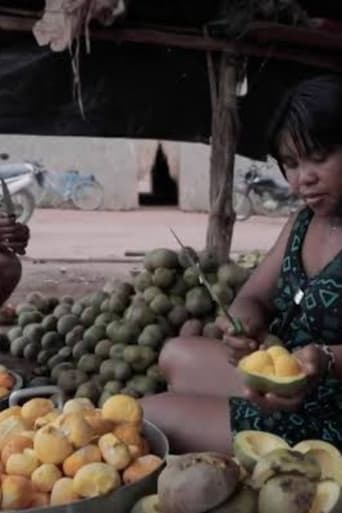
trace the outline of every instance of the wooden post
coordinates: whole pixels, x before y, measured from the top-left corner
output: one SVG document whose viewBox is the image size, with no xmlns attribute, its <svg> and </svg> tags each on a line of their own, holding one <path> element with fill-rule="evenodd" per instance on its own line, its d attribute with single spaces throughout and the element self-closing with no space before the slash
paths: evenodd
<svg viewBox="0 0 342 513">
<path fill-rule="evenodd" d="M 238 80 L 238 66 L 236 60 L 233 60 L 231 55 L 223 53 L 220 58 L 217 81 L 215 77 L 213 57 L 208 56 L 208 66 L 212 106 L 212 134 L 210 168 L 210 208 L 207 235 L 207 249 L 214 252 L 222 263 L 229 258 L 235 217 L 232 201 L 233 191 L 234 164 L 239 128 L 237 106 L 237 97 L 236 93 Z"/>
</svg>

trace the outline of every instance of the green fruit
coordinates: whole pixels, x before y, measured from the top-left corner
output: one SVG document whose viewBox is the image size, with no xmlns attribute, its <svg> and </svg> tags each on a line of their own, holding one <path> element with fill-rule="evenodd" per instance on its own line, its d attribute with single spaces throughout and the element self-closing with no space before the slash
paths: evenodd
<svg viewBox="0 0 342 513">
<path fill-rule="evenodd" d="M 64 370 L 59 374 L 57 383 L 60 388 L 65 392 L 70 394 L 76 392 L 79 386 L 87 381 L 87 375 L 83 371 L 77 370 L 69 369 L 71 370 Z"/>
<path fill-rule="evenodd" d="M 159 294 L 154 298 L 150 304 L 150 307 L 152 311 L 158 315 L 163 315 L 170 311 L 172 307 L 172 304 L 166 294 Z"/>
<path fill-rule="evenodd" d="M 64 346 L 59 350 L 57 354 L 65 360 L 67 360 L 71 358 L 72 354 L 72 348 L 67 346 Z"/>
<path fill-rule="evenodd" d="M 151 308 L 144 302 L 142 300 L 139 304 L 131 305 L 127 310 L 125 316 L 126 320 L 133 324 L 141 327 L 142 328 L 148 324 L 154 323 L 155 315 Z"/>
<path fill-rule="evenodd" d="M 152 281 L 153 279 L 153 285 L 163 289 L 169 288 L 174 283 L 176 276 L 176 270 L 174 269 L 169 269 L 160 267 L 155 270 L 153 274 Z"/>
<path fill-rule="evenodd" d="M 180 330 L 179 335 L 183 337 L 187 337 L 202 336 L 203 324 L 200 320 L 196 319 L 188 319 L 183 325 Z"/>
<path fill-rule="evenodd" d="M 129 302 L 130 298 L 130 296 L 124 295 L 126 294 L 115 292 L 117 293 L 112 294 L 109 299 L 108 302 L 108 311 L 115 314 L 122 314 L 126 308 Z"/>
<path fill-rule="evenodd" d="M 129 387 L 127 386 L 125 386 L 121 391 L 120 393 L 126 395 L 128 395 L 136 399 L 139 399 L 141 396 L 141 394 L 140 394 Z"/>
<path fill-rule="evenodd" d="M 138 338 L 138 345 L 144 345 L 149 346 L 155 348 L 159 347 L 162 342 L 164 338 L 163 332 L 161 328 L 158 324 L 150 324 L 145 327 Z"/>
<path fill-rule="evenodd" d="M 23 357 L 28 360 L 33 361 L 35 361 L 37 356 L 39 352 L 39 344 L 34 342 L 30 342 L 30 343 L 26 345 L 23 351 Z"/>
<path fill-rule="evenodd" d="M 56 331 L 58 318 L 53 315 L 54 314 L 48 314 L 41 322 L 41 324 L 45 331 Z"/>
<path fill-rule="evenodd" d="M 18 325 L 24 328 L 26 326 L 30 324 L 36 323 L 40 323 L 42 321 L 43 317 L 41 313 L 37 311 L 34 311 L 30 312 L 24 312 L 19 315 L 18 320 Z"/>
<path fill-rule="evenodd" d="M 61 303 L 67 303 L 71 305 L 73 305 L 75 302 L 74 298 L 71 296 L 66 295 L 61 298 Z"/>
<path fill-rule="evenodd" d="M 162 374 L 161 372 L 158 364 L 152 364 L 147 370 L 146 375 L 152 378 L 159 383 L 163 384 L 165 383 L 165 379 Z"/>
<path fill-rule="evenodd" d="M 208 314 L 212 311 L 213 307 L 213 303 L 209 294 L 205 288 L 201 286 L 192 289 L 187 292 L 186 297 L 186 308 L 188 312 L 195 316 L 204 316 Z"/>
<path fill-rule="evenodd" d="M 172 305 L 173 306 L 183 306 L 185 305 L 185 301 L 183 297 L 172 295 L 170 295 L 169 298 Z"/>
<path fill-rule="evenodd" d="M 16 339 L 22 335 L 22 329 L 20 326 L 16 326 L 12 328 L 7 332 L 7 336 L 10 341 L 11 342 L 12 342 Z"/>
<path fill-rule="evenodd" d="M 256 492 L 251 488 L 247 486 L 242 486 L 235 492 L 233 496 L 223 503 L 216 507 L 210 510 L 210 513 L 258 513 L 258 496 Z"/>
<path fill-rule="evenodd" d="M 37 323 L 33 323 L 25 326 L 23 330 L 23 335 L 27 338 L 32 342 L 40 343 L 41 339 L 45 332 L 44 328 L 39 324 Z"/>
<path fill-rule="evenodd" d="M 109 357 L 115 359 L 122 359 L 124 350 L 127 346 L 124 344 L 115 344 L 110 348 Z"/>
<path fill-rule="evenodd" d="M 110 393 L 110 395 L 114 395 L 119 394 L 122 388 L 122 384 L 121 382 L 116 380 L 112 380 L 107 382 L 104 387 L 104 391 Z"/>
<path fill-rule="evenodd" d="M 106 329 L 104 325 L 100 325 L 96 326 L 94 325 L 86 330 L 83 335 L 83 340 L 87 345 L 88 348 L 92 350 L 96 347 L 97 342 L 106 337 Z"/>
<path fill-rule="evenodd" d="M 54 331 L 50 331 L 46 333 L 42 337 L 41 341 L 41 345 L 42 349 L 55 349 L 59 347 L 61 343 L 62 340 L 61 335 Z"/>
<path fill-rule="evenodd" d="M 46 299 L 47 305 L 47 313 L 49 314 L 53 312 L 53 311 L 59 303 L 59 299 L 56 297 L 51 296 Z"/>
<path fill-rule="evenodd" d="M 127 344 L 131 344 L 135 342 L 137 338 L 138 331 L 135 325 L 130 322 L 124 321 L 116 321 L 107 327 L 107 336 L 111 339 L 114 344 L 118 343 Z"/>
<path fill-rule="evenodd" d="M 19 316 L 23 313 L 33 312 L 37 311 L 36 307 L 33 305 L 29 303 L 21 303 L 23 304 L 18 304 L 16 308 L 16 315 Z"/>
<path fill-rule="evenodd" d="M 175 281 L 169 291 L 169 294 L 173 296 L 183 296 L 187 293 L 188 287 L 184 280 L 182 276 L 177 276 Z"/>
<path fill-rule="evenodd" d="M 258 502 L 258 509 L 259 513 L 309 513 L 316 494 L 316 484 L 311 481 L 306 477 L 293 475 L 280 475 L 269 480 L 260 490 Z"/>
<path fill-rule="evenodd" d="M 81 357 L 82 355 L 87 353 L 88 351 L 88 347 L 87 343 L 82 340 L 82 341 L 77 342 L 73 347 L 72 350 L 72 354 L 75 361 L 78 361 Z"/>
<path fill-rule="evenodd" d="M 97 355 L 87 353 L 89 354 L 86 354 L 82 355 L 77 364 L 78 369 L 89 374 L 97 373 L 100 367 L 102 361 L 100 357 Z"/>
<path fill-rule="evenodd" d="M 144 290 L 143 296 L 146 303 L 150 304 L 151 302 L 158 294 L 162 293 L 162 290 L 159 288 L 155 286 L 151 286 Z"/>
<path fill-rule="evenodd" d="M 185 307 L 181 305 L 177 305 L 172 308 L 168 314 L 168 319 L 171 324 L 177 328 L 183 325 L 188 318 L 188 313 Z"/>
<path fill-rule="evenodd" d="M 99 398 L 99 391 L 95 383 L 90 381 L 89 381 L 79 385 L 76 391 L 75 397 L 78 398 L 86 398 L 91 399 L 89 400 L 95 404 L 96 404 Z"/>
<path fill-rule="evenodd" d="M 15 339 L 12 343 L 11 341 L 10 352 L 11 354 L 16 357 L 22 357 L 25 346 L 29 344 L 31 342 L 26 337 L 22 336 Z"/>
<path fill-rule="evenodd" d="M 191 267 L 189 267 L 184 271 L 183 275 L 183 279 L 185 283 L 188 288 L 192 288 L 198 286 L 200 282 L 199 281 L 199 275 L 198 271 L 197 271 Z"/>
<path fill-rule="evenodd" d="M 135 289 L 141 292 L 142 292 L 146 289 L 152 285 L 152 275 L 149 271 L 145 270 L 144 270 L 137 275 L 134 280 L 134 285 Z"/>
<path fill-rule="evenodd" d="M 100 311 L 103 313 L 109 312 L 109 298 L 105 299 L 101 304 Z"/>
<path fill-rule="evenodd" d="M 240 266 L 234 262 L 230 262 L 222 265 L 219 267 L 217 275 L 218 277 L 218 281 L 224 285 L 232 286 L 230 287 L 234 288 L 239 288 L 247 279 L 250 273 L 246 269 Z"/>
<path fill-rule="evenodd" d="M 212 286 L 212 290 L 222 303 L 226 305 L 230 305 L 234 297 L 234 292 L 228 285 L 224 285 L 220 283 L 214 283 Z"/>
<path fill-rule="evenodd" d="M 70 313 L 71 311 L 71 305 L 67 303 L 65 303 L 57 305 L 53 311 L 53 315 L 58 319 L 65 315 Z"/>
<path fill-rule="evenodd" d="M 74 370 L 74 367 L 72 363 L 70 362 L 61 362 L 54 367 L 51 372 L 51 378 L 54 383 L 56 383 L 58 380 L 59 376 L 62 371 L 69 370 Z"/>
<path fill-rule="evenodd" d="M 108 358 L 109 356 L 110 351 L 113 345 L 113 343 L 108 339 L 103 339 L 98 342 L 95 348 L 95 354 L 99 356 L 102 359 Z"/>
<path fill-rule="evenodd" d="M 100 366 L 100 372 L 101 380 L 105 383 L 111 380 L 116 380 L 115 375 L 114 368 L 115 360 L 111 359 L 107 359 L 102 362 Z"/>
<path fill-rule="evenodd" d="M 200 252 L 199 252 L 198 256 L 199 260 L 199 264 L 201 269 L 204 273 L 208 273 L 215 272 L 217 269 L 219 262 L 218 263 L 218 258 L 216 253 L 208 250 L 204 250 Z"/>
<path fill-rule="evenodd" d="M 125 381 L 132 377 L 132 370 L 129 364 L 122 360 L 117 360 L 119 359 L 115 360 L 114 359 L 113 367 L 115 380 L 121 381 Z"/>
<path fill-rule="evenodd" d="M 156 361 L 157 357 L 157 353 L 153 349 L 148 346 L 137 346 L 132 345 L 126 347 L 123 353 L 123 358 L 127 363 L 131 365 L 134 370 L 138 372 L 141 372 L 147 369 L 150 365 Z"/>
<path fill-rule="evenodd" d="M 98 312 L 100 311 L 101 305 L 102 304 L 104 300 L 108 298 L 109 294 L 103 291 L 97 291 L 97 292 L 90 294 L 89 301 L 89 306 L 91 306 Z"/>
<path fill-rule="evenodd" d="M 26 301 L 31 304 L 35 306 L 38 310 L 42 312 L 46 312 L 47 308 L 47 301 L 45 297 L 39 292 L 32 292 L 26 297 Z"/>
<path fill-rule="evenodd" d="M 233 440 L 233 453 L 243 467 L 249 472 L 251 472 L 260 458 L 269 453 L 275 449 L 282 448 L 289 449 L 289 445 L 280 437 L 267 432 L 259 431 L 245 430 L 236 434 Z"/>
<path fill-rule="evenodd" d="M 198 255 L 196 251 L 191 247 L 187 246 L 186 248 L 180 250 L 178 254 L 178 261 L 180 266 L 184 269 L 190 268 L 192 264 L 189 259 L 188 254 L 188 252 L 196 263 L 198 259 Z"/>
<path fill-rule="evenodd" d="M 131 283 L 120 281 L 116 281 L 115 287 L 113 291 L 114 292 L 127 296 L 128 298 L 135 293 L 134 288 Z"/>
<path fill-rule="evenodd" d="M 202 335 L 205 337 L 212 339 L 216 339 L 221 340 L 223 335 L 223 331 L 219 328 L 215 322 L 210 322 L 204 325 Z"/>
<path fill-rule="evenodd" d="M 65 343 L 66 345 L 71 347 L 75 346 L 76 343 L 82 340 L 84 331 L 84 327 L 81 325 L 76 325 L 70 332 L 66 334 L 65 339 Z"/>
<path fill-rule="evenodd" d="M 79 318 L 75 315 L 71 314 L 67 314 L 60 317 L 57 323 L 57 329 L 58 333 L 64 336 L 69 332 L 79 323 Z"/>
<path fill-rule="evenodd" d="M 327 442 L 320 440 L 305 440 L 295 445 L 292 449 L 309 456 L 313 456 L 320 465 L 322 473 L 321 479 L 331 479 L 337 482 L 342 487 L 342 456 L 339 450 L 333 445 Z"/>
<path fill-rule="evenodd" d="M 78 301 L 79 302 L 75 302 L 72 306 L 71 311 L 72 314 L 77 316 L 80 317 L 85 308 L 84 304 L 82 302 Z"/>
<path fill-rule="evenodd" d="M 37 356 L 37 363 L 40 365 L 45 365 L 55 352 L 55 350 L 53 349 L 44 349 L 40 351 L 39 352 Z"/>
<path fill-rule="evenodd" d="M 96 318 L 98 314 L 98 310 L 92 306 L 88 306 L 82 313 L 80 318 L 82 323 L 85 327 L 89 327 L 94 324 Z"/>
<path fill-rule="evenodd" d="M 126 386 L 135 391 L 142 396 L 148 395 L 156 393 L 158 389 L 158 385 L 157 381 L 153 378 L 149 376 L 141 375 L 136 375 L 131 379 L 127 382 Z"/>
<path fill-rule="evenodd" d="M 156 270 L 158 268 L 162 267 L 172 269 L 178 268 L 178 257 L 176 253 L 168 249 L 160 248 L 159 249 L 155 249 L 147 253 L 144 258 L 144 266 L 147 270 L 152 271 Z"/>
<path fill-rule="evenodd" d="M 163 333 L 165 339 L 173 335 L 174 335 L 174 328 L 166 318 L 162 316 L 158 316 L 156 319 L 157 324 L 159 325 Z"/>
<path fill-rule="evenodd" d="M 30 380 L 28 384 L 29 387 L 39 387 L 51 385 L 51 381 L 49 377 L 45 377 L 41 376 L 40 377 L 36 377 Z"/>
<path fill-rule="evenodd" d="M 97 317 L 95 321 L 95 326 L 101 325 L 105 326 L 111 322 L 113 321 L 113 317 L 112 313 L 108 312 L 104 312 L 97 316 Z"/>
<path fill-rule="evenodd" d="M 311 455 L 306 453 L 306 454 L 287 448 L 277 448 L 261 457 L 257 462 L 254 468 L 251 481 L 254 489 L 261 489 L 268 480 L 280 474 L 297 475 L 301 475 L 315 481 L 319 480 L 321 476 L 321 467 L 317 460 Z"/>
<path fill-rule="evenodd" d="M 211 284 L 213 284 L 217 282 L 217 274 L 215 273 L 207 273 L 206 276 L 207 281 Z"/>
<path fill-rule="evenodd" d="M 65 358 L 59 354 L 58 353 L 49 358 L 49 359 L 47 363 L 47 367 L 51 370 L 50 371 L 57 365 L 65 361 Z"/>
<path fill-rule="evenodd" d="M 104 390 L 101 395 L 98 402 L 98 407 L 101 409 L 104 404 L 113 394 L 109 391 Z"/>
<path fill-rule="evenodd" d="M 149 495 L 144 497 L 139 500 L 138 501 L 130 511 L 130 513 L 159 513 L 161 512 L 158 495 L 154 494 L 155 495 Z"/>
</svg>

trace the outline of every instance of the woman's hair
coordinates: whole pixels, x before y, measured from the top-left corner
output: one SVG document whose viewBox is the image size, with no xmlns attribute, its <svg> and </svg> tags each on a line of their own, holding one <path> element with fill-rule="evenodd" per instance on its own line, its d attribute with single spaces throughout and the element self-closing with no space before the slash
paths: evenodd
<svg viewBox="0 0 342 513">
<path fill-rule="evenodd" d="M 281 170 L 283 171 L 280 152 L 282 146 L 288 142 L 300 157 L 308 157 L 315 152 L 328 151 L 342 145 L 342 80 L 340 76 L 329 75 L 314 78 L 301 82 L 286 94 L 271 124 L 268 136 L 270 155 L 276 159 Z"/>
</svg>

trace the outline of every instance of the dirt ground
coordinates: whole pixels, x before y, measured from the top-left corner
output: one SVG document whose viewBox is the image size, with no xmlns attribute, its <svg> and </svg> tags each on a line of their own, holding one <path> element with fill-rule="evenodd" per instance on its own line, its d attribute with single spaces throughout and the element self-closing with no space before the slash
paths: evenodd
<svg viewBox="0 0 342 513">
<path fill-rule="evenodd" d="M 41 209 L 36 211 L 29 224 L 31 231 L 31 239 L 27 254 L 23 259 L 23 277 L 10 302 L 15 304 L 23 299 L 27 293 L 36 290 L 59 296 L 67 294 L 79 297 L 86 293 L 100 288 L 105 282 L 114 277 L 127 277 L 141 267 L 141 258 L 127 256 L 127 252 L 143 252 L 154 247 L 167 247 L 177 249 L 177 244 L 168 230 L 171 226 L 183 241 L 197 249 L 204 248 L 207 222 L 207 215 L 203 213 L 186 213 L 170 209 L 148 209 L 126 212 L 89 212 Z M 247 221 L 236 223 L 232 248 L 232 254 L 258 249 L 262 251 L 268 250 L 277 237 L 285 221 L 285 218 L 276 218 L 254 217 Z"/>
</svg>

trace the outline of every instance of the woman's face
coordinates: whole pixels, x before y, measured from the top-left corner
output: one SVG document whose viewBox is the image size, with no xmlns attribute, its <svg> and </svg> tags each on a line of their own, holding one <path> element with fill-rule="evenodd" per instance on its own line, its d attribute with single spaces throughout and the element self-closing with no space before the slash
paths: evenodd
<svg viewBox="0 0 342 513">
<path fill-rule="evenodd" d="M 300 157 L 293 144 L 287 144 L 280 153 L 280 159 L 287 179 L 293 192 L 300 198 L 318 215 L 325 216 L 334 216 L 342 214 L 342 146 L 328 152 L 315 152 L 307 157 Z"/>
</svg>

